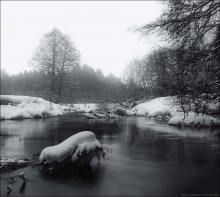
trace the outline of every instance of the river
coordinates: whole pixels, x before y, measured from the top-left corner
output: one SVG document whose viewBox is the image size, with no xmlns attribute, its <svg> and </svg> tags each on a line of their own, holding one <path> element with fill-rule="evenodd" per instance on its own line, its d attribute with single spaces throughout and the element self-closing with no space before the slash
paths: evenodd
<svg viewBox="0 0 220 197">
<path fill-rule="evenodd" d="M 11 185 L 12 189 L 10 196 L 159 196 L 194 195 L 203 194 L 215 196 L 219 195 L 219 166 L 220 162 L 219 139 L 219 129 L 197 129 L 181 128 L 160 124 L 154 121 L 144 117 L 128 117 L 117 120 L 102 119 L 94 120 L 88 120 L 79 115 L 73 113 L 69 113 L 62 116 L 45 119 L 28 119 L 19 121 L 11 120 L 1 122 L 1 156 L 21 158 L 29 156 L 45 147 L 59 143 L 68 137 L 78 132 L 87 130 L 92 131 L 96 134 L 97 138 L 103 145 L 112 149 L 112 153 L 106 154 L 111 158 L 108 160 L 101 160 L 101 166 L 93 167 L 92 176 L 87 176 L 86 173 L 81 176 L 74 176 L 70 178 L 66 178 L 62 177 L 58 178 L 43 176 L 38 173 L 38 168 L 27 167 L 16 170 L 14 174 L 24 171 L 26 175 L 31 181 L 24 185 L 19 181 Z M 1 173 L 1 196 L 6 195 L 7 191 L 6 186 L 7 182 L 5 178 L 9 177 L 11 173 Z"/>
</svg>

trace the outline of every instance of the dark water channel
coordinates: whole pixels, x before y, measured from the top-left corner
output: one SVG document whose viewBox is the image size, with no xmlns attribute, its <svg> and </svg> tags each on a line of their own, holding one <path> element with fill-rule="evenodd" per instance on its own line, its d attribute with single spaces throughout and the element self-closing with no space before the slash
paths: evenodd
<svg viewBox="0 0 220 197">
<path fill-rule="evenodd" d="M 193 195 L 202 194 L 215 196 L 219 195 L 219 166 L 220 162 L 219 141 L 219 130 L 200 129 L 200 130 L 195 129 L 171 127 L 166 125 L 159 124 L 144 117 L 129 117 L 117 121 L 113 120 L 88 120 L 80 116 L 73 114 L 67 114 L 62 116 L 41 120 L 1 121 L 1 156 L 6 157 L 11 157 L 22 158 L 26 156 L 30 156 L 35 152 L 42 149 L 47 146 L 59 143 L 68 137 L 80 131 L 89 130 L 94 132 L 101 143 L 113 150 L 113 152 L 108 154 L 111 160 L 102 160 L 99 168 L 95 162 L 92 176 L 74 176 L 70 178 L 57 178 L 41 176 L 38 172 L 38 168 L 34 168 L 28 167 L 16 170 L 15 174 L 24 171 L 30 180 L 25 186 L 19 181 L 11 185 L 13 189 L 9 196 L 80 196 L 148 196 Z M 1 173 L 1 196 L 6 195 L 7 191 L 5 178 L 10 176 L 10 173 Z"/>
</svg>

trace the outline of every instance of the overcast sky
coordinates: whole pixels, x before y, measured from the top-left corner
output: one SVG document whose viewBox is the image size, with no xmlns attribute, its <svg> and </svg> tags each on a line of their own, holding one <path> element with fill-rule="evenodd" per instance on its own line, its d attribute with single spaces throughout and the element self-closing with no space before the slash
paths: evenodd
<svg viewBox="0 0 220 197">
<path fill-rule="evenodd" d="M 123 70 L 127 63 L 132 59 L 136 57 L 141 57 L 150 51 L 155 48 L 156 38 L 140 39 L 139 35 L 128 31 L 128 28 L 134 25 L 142 25 L 147 23 L 153 21 L 160 16 L 164 5 L 157 1 L 89 1 L 28 1 L 1 1 L 1 68 L 6 70 L 10 74 L 15 74 L 25 70 L 31 69 L 28 65 L 28 61 L 32 57 L 34 49 L 38 46 L 42 35 L 50 31 L 55 27 L 59 29 L 64 33 L 70 35 L 77 48 L 81 54 L 81 64 L 87 64 L 95 69 L 100 68 L 106 76 L 110 72 L 120 77 Z"/>
</svg>

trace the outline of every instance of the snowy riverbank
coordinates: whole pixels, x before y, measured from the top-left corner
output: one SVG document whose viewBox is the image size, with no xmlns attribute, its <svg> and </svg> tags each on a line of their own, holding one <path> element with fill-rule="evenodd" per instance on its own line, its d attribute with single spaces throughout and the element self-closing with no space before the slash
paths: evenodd
<svg viewBox="0 0 220 197">
<path fill-rule="evenodd" d="M 161 98 L 156 98 L 149 101 L 147 101 L 136 106 L 130 110 L 127 110 L 127 115 L 131 115 L 144 116 L 153 117 L 158 120 L 164 119 L 168 120 L 168 124 L 171 125 L 181 125 L 183 124 L 187 126 L 196 126 L 196 125 L 208 127 L 219 127 L 220 125 L 220 120 L 217 118 L 213 117 L 203 114 L 197 114 L 193 112 L 190 112 L 183 122 L 184 116 L 182 112 L 181 112 L 175 107 L 170 104 L 169 99 L 173 99 L 169 97 L 159 97 Z"/>
<path fill-rule="evenodd" d="M 35 118 L 45 118 L 53 116 L 56 116 L 64 114 L 64 111 L 61 106 L 57 104 L 51 103 L 50 102 L 38 97 L 8 95 L 1 95 L 0 99 L 1 101 L 1 120 L 14 119 Z"/>
<path fill-rule="evenodd" d="M 107 104 L 104 108 L 97 104 L 65 104 L 61 105 L 55 104 L 38 97 L 23 96 L 7 95 L 1 95 L 0 99 L 1 101 L 1 120 L 13 119 L 36 118 L 46 118 L 48 117 L 62 115 L 67 112 L 88 113 L 93 113 L 97 111 L 106 111 L 113 116 L 115 114 L 125 116 L 145 116 L 159 120 L 170 125 L 182 125 L 184 117 L 183 113 L 178 111 L 177 108 L 172 106 L 169 101 L 170 97 L 162 97 L 149 100 L 137 105 L 133 108 L 125 107 L 117 103 L 115 104 Z M 212 117 L 202 114 L 197 114 L 190 112 L 184 121 L 184 125 L 189 126 L 197 126 L 195 125 L 210 127 L 220 127 L 220 121 L 218 118 Z M 111 116 L 106 116 L 106 118 L 109 117 L 111 118 Z"/>
</svg>

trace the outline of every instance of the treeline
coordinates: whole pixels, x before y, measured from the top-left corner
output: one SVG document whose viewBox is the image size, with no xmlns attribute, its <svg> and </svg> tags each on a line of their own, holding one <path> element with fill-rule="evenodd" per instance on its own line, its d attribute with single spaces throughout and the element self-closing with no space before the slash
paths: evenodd
<svg viewBox="0 0 220 197">
<path fill-rule="evenodd" d="M 80 103 L 99 102 L 103 102 L 108 99 L 108 101 L 117 101 L 121 98 L 120 91 L 122 87 L 122 83 L 120 79 L 111 74 L 104 76 L 101 70 L 95 70 L 86 64 L 82 66 L 76 66 L 71 70 L 66 73 L 65 78 L 63 82 L 64 84 L 60 98 L 60 103 Z M 1 72 L 1 95 L 23 95 L 41 97 L 45 99 L 49 100 L 48 87 L 45 86 L 44 78 L 48 75 L 42 71 L 38 71 L 36 70 L 28 72 L 26 71 L 17 75 L 13 75 L 9 76 L 3 69 Z"/>
<path fill-rule="evenodd" d="M 1 70 L 1 94 L 10 94 L 21 95 L 38 96 L 50 101 L 56 103 L 99 102 L 108 99 L 113 101 L 121 98 L 120 91 L 122 84 L 121 80 L 110 73 L 106 78 L 103 74 L 101 70 L 94 71 L 94 69 L 87 65 L 80 66 L 80 54 L 69 36 L 63 33 L 58 29 L 54 28 L 51 32 L 44 34 L 39 45 L 35 51 L 32 58 L 30 60 L 30 65 L 35 71 L 21 73 L 17 75 L 10 76 L 5 72 Z"/>
<path fill-rule="evenodd" d="M 134 59 L 127 67 L 124 74 L 124 81 L 130 90 L 130 96 L 139 99 L 149 97 L 165 96 L 176 95 L 172 101 L 174 105 L 178 106 L 186 115 L 190 111 L 200 112 L 215 115 L 220 115 L 220 37 L 220 5 L 219 0 L 193 1 L 181 0 L 170 0 L 165 2 L 167 4 L 167 8 L 158 20 L 152 23 L 144 25 L 140 27 L 134 27 L 134 31 L 145 37 L 149 34 L 156 33 L 163 36 L 163 41 L 168 43 L 166 47 L 161 47 L 151 53 L 140 59 Z"/>
</svg>

